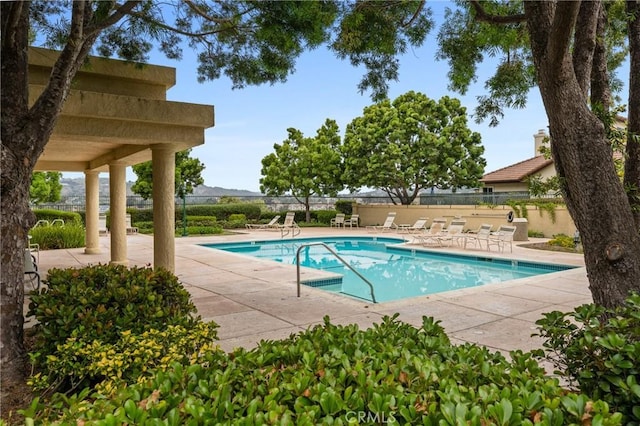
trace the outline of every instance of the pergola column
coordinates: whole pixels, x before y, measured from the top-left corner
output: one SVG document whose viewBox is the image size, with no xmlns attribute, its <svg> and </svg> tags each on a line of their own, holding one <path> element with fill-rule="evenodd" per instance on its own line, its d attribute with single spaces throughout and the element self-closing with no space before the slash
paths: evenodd
<svg viewBox="0 0 640 426">
<path fill-rule="evenodd" d="M 85 223 L 86 227 L 85 234 L 85 254 L 95 254 L 100 253 L 98 221 L 99 221 L 99 172 L 90 170 L 84 171 L 85 177 Z"/>
<path fill-rule="evenodd" d="M 175 272 L 175 150 L 170 144 L 151 145 L 152 155 L 152 185 L 154 236 L 154 268 L 162 268 Z"/>
<path fill-rule="evenodd" d="M 109 181 L 110 189 L 110 228 L 111 264 L 117 264 L 128 265 L 127 255 L 126 224 L 126 165 L 114 162 L 109 165 L 109 169 L 110 177 Z"/>
</svg>

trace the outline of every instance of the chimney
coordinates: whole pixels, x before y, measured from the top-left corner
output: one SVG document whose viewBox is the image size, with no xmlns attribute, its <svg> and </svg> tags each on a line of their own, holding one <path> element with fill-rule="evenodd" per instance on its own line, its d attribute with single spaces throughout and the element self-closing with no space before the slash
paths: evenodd
<svg viewBox="0 0 640 426">
<path fill-rule="evenodd" d="M 538 156 L 541 155 L 540 150 L 540 146 L 541 148 L 544 144 L 544 139 L 549 137 L 548 136 L 544 130 L 545 129 L 539 129 L 537 134 L 534 134 L 534 156 Z"/>
</svg>

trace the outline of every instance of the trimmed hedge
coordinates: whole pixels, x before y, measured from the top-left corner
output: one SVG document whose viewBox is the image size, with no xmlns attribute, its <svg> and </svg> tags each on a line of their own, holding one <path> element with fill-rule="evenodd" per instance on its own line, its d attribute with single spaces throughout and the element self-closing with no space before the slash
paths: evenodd
<svg viewBox="0 0 640 426">
<path fill-rule="evenodd" d="M 85 247 L 85 230 L 83 225 L 79 222 L 70 222 L 62 226 L 40 226 L 33 228 L 28 232 L 31 237 L 30 243 L 34 244 L 38 244 L 41 250 L 61 249 Z"/>
<path fill-rule="evenodd" d="M 75 398 L 62 397 L 50 406 L 33 404 L 26 417 L 39 416 L 38 421 L 80 424 L 170 424 L 287 424 L 309 425 L 324 424 L 526 425 L 540 424 L 549 425 L 620 425 L 621 415 L 609 413 L 607 404 L 563 389 L 556 380 L 548 378 L 529 353 L 511 352 L 509 361 L 500 353 L 472 344 L 452 345 L 438 322 L 425 317 L 419 329 L 396 320 L 397 314 L 366 330 L 359 330 L 356 325 L 332 325 L 326 317 L 324 323 L 280 341 L 262 341 L 255 350 L 236 349 L 231 355 L 220 351 L 204 354 L 199 364 L 189 365 L 174 364 L 172 369 L 157 373 L 154 378 L 122 389 L 111 398 L 91 398 L 88 391 Z"/>
<path fill-rule="evenodd" d="M 50 222 L 56 219 L 61 219 L 67 224 L 83 224 L 82 217 L 79 213 L 75 212 L 70 212 L 51 209 L 34 209 L 32 210 L 36 217 L 36 220 L 46 220 Z"/>
</svg>

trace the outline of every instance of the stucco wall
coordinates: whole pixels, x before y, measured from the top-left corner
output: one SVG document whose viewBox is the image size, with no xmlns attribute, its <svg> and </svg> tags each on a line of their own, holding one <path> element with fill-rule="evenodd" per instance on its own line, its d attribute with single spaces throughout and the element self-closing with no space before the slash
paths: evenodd
<svg viewBox="0 0 640 426">
<path fill-rule="evenodd" d="M 354 205 L 353 212 L 359 214 L 361 226 L 383 224 L 388 212 L 396 212 L 396 224 L 412 224 L 421 217 L 429 217 L 428 226 L 433 218 L 443 217 L 449 220 L 457 216 L 467 220 L 465 229 L 477 229 L 482 223 L 493 224 L 495 229 L 500 225 L 507 225 L 507 214 L 513 209 L 509 206 L 497 206 L 493 208 L 485 206 L 439 206 L 417 205 L 404 206 L 396 205 Z M 549 213 L 534 206 L 527 206 L 528 229 L 543 233 L 546 238 L 561 233 L 572 236 L 576 230 L 574 223 L 565 207 L 555 207 L 555 222 L 551 220 Z"/>
</svg>

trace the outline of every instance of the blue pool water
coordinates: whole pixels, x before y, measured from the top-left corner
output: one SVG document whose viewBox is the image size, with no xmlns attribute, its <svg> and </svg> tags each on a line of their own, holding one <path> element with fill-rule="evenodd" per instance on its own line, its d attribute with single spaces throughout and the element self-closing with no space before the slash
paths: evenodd
<svg viewBox="0 0 640 426">
<path fill-rule="evenodd" d="M 374 285 L 376 302 L 382 302 L 489 284 L 549 273 L 573 268 L 573 266 L 545 264 L 517 260 L 416 250 L 409 247 L 397 247 L 404 240 L 393 238 L 367 237 L 328 237 L 213 244 L 203 244 L 207 247 L 295 265 L 296 252 L 304 244 L 323 242 L 333 249 L 347 262 Z M 339 274 L 337 278 L 302 283 L 311 286 L 371 301 L 370 288 L 364 281 L 346 267 L 323 246 L 311 246 L 300 250 L 300 265 Z"/>
</svg>

